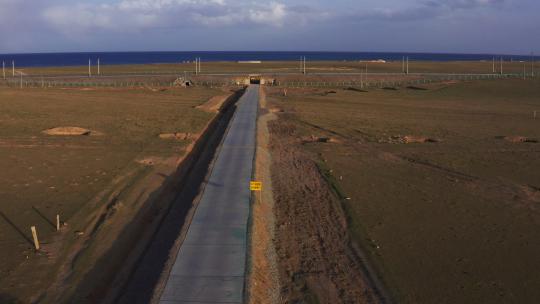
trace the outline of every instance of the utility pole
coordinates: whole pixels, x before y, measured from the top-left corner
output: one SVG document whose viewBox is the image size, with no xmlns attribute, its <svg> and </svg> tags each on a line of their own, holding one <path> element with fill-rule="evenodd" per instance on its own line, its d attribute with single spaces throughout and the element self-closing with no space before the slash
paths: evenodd
<svg viewBox="0 0 540 304">
<path fill-rule="evenodd" d="M 531 77 L 534 77 L 535 76 L 534 69 L 535 61 L 534 52 L 531 52 Z"/>
<path fill-rule="evenodd" d="M 503 57 L 500 57 L 500 74 L 503 75 Z"/>
<path fill-rule="evenodd" d="M 408 76 L 409 72 L 409 58 L 407 55 L 406 61 L 407 59 L 406 64 L 406 73 Z"/>
<path fill-rule="evenodd" d="M 200 58 L 197 57 L 195 60 L 195 74 L 198 75 L 199 73 L 199 66 Z"/>
<path fill-rule="evenodd" d="M 363 83 L 363 74 L 361 69 L 360 71 L 360 78 L 361 88 L 362 90 L 364 86 Z"/>
<path fill-rule="evenodd" d="M 367 81 L 368 75 L 367 76 L 368 72 L 368 64 L 366 61 L 365 68 L 365 74 L 364 81 L 368 82 Z"/>
<path fill-rule="evenodd" d="M 91 59 L 89 59 L 88 64 L 88 77 L 91 77 L 92 76 L 91 71 Z"/>
</svg>

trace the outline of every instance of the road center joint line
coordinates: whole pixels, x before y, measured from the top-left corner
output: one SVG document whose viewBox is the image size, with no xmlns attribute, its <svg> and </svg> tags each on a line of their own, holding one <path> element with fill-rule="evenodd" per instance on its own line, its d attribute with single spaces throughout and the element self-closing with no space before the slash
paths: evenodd
<svg viewBox="0 0 540 304">
<path fill-rule="evenodd" d="M 166 285 L 160 300 L 162 304 L 177 302 L 230 303 L 242 303 L 244 299 L 245 271 L 247 252 L 247 234 L 250 209 L 251 192 L 249 187 L 251 179 L 256 145 L 256 124 L 259 99 L 259 85 L 251 85 L 237 103 L 237 108 L 211 171 L 208 184 L 205 188 L 184 241 L 178 252 Z"/>
</svg>

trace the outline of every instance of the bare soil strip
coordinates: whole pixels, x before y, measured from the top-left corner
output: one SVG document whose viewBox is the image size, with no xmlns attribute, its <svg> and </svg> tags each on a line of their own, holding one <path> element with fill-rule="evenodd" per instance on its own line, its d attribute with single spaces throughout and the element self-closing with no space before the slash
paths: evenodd
<svg viewBox="0 0 540 304">
<path fill-rule="evenodd" d="M 311 303 L 379 303 L 384 302 L 376 285 L 361 269 L 366 269 L 350 245 L 351 241 L 347 228 L 347 220 L 339 201 L 322 176 L 316 164 L 298 146 L 294 138 L 295 126 L 282 119 L 268 123 L 271 135 L 272 169 L 272 180 L 275 193 L 276 241 L 281 288 L 281 302 L 292 303 L 304 302 Z"/>
<path fill-rule="evenodd" d="M 279 275 L 276 250 L 274 242 L 275 236 L 275 224 L 273 191 L 270 168 L 271 162 L 271 155 L 269 149 L 269 139 L 268 122 L 277 119 L 276 115 L 267 111 L 267 104 L 264 89 L 261 89 L 260 98 L 261 109 L 258 121 L 255 178 L 263 183 L 263 191 L 256 195 L 252 209 L 252 218 L 250 252 L 250 264 L 248 270 L 248 297 L 249 303 L 266 303 L 270 304 L 279 303 L 280 288 Z"/>
</svg>

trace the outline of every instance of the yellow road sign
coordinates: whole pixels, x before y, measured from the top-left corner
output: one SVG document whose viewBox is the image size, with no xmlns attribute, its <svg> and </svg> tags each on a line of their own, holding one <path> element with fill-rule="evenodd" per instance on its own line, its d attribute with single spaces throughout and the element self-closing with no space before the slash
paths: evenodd
<svg viewBox="0 0 540 304">
<path fill-rule="evenodd" d="M 250 190 L 253 191 L 262 191 L 262 182 L 261 182 L 254 181 L 250 182 Z"/>
</svg>

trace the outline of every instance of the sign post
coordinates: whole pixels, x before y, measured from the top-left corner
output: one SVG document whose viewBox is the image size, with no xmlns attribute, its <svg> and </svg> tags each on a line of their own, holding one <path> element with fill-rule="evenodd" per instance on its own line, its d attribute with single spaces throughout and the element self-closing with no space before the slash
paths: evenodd
<svg viewBox="0 0 540 304">
<path fill-rule="evenodd" d="M 250 190 L 254 192 L 262 192 L 262 182 L 256 181 L 251 181 L 250 184 Z M 259 199 L 261 203 L 262 201 L 262 194 L 261 194 Z"/>
<path fill-rule="evenodd" d="M 259 192 L 262 191 L 262 182 L 255 181 L 251 181 L 250 184 L 250 190 L 253 191 Z"/>
</svg>

